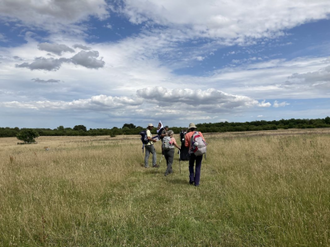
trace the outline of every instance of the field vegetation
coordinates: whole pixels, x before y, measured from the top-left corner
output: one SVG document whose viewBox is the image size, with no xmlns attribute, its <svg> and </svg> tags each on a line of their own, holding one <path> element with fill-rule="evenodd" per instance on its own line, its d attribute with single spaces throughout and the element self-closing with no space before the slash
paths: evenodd
<svg viewBox="0 0 330 247">
<path fill-rule="evenodd" d="M 142 151 L 139 136 L 104 136 L 56 137 L 42 136 L 37 139 L 38 144 L 18 145 L 15 137 L 0 139 L 0 246 L 7 246 L 330 246 L 330 129 L 315 129 L 311 130 L 278 130 L 258 132 L 204 133 L 208 143 L 207 157 L 203 160 L 200 187 L 195 187 L 188 184 L 188 162 L 180 162 L 177 154 L 173 165 L 174 173 L 164 177 L 165 163 L 163 158 L 159 168 L 144 168 Z M 160 159 L 160 144 L 156 143 L 158 162 Z"/>
</svg>

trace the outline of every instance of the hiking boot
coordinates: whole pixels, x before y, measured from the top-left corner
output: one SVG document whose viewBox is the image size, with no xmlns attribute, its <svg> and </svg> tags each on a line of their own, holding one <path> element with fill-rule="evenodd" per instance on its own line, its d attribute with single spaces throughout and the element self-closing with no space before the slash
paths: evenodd
<svg viewBox="0 0 330 247">
<path fill-rule="evenodd" d="M 156 164 L 152 166 L 155 168 L 159 168 L 159 165 Z"/>
</svg>

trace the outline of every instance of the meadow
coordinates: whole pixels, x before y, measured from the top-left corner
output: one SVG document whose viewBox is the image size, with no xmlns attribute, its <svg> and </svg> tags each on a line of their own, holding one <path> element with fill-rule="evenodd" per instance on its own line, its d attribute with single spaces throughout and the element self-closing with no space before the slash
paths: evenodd
<svg viewBox="0 0 330 247">
<path fill-rule="evenodd" d="M 7 246 L 330 246 L 330 129 L 318 129 L 316 130 L 281 130 L 257 132 L 221 133 L 204 134 L 208 144 L 207 158 L 203 160 L 200 187 L 191 186 L 188 182 L 188 162 L 180 161 L 177 153 L 173 165 L 174 173 L 164 177 L 165 163 L 163 158 L 159 168 L 143 168 L 143 155 L 139 136 L 56 137 L 38 137 L 37 144 L 17 145 L 17 138 L 0 138 L 0 246 Z M 155 143 L 159 160 L 160 161 L 160 143 Z"/>
</svg>

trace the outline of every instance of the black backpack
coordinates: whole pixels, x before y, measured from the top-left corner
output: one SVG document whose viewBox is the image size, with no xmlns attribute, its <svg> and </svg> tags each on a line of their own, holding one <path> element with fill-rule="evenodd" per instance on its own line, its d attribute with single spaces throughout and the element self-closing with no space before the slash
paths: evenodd
<svg viewBox="0 0 330 247">
<path fill-rule="evenodd" d="M 149 141 L 147 135 L 146 130 L 144 130 L 140 132 L 141 138 L 142 143 L 144 144 L 148 144 Z"/>
</svg>

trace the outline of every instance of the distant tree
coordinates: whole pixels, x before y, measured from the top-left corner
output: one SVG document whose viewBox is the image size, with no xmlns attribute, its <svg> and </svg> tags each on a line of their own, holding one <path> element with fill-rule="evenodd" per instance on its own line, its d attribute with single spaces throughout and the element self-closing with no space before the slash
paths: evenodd
<svg viewBox="0 0 330 247">
<path fill-rule="evenodd" d="M 328 124 L 330 124 L 330 117 L 328 115 L 325 119 L 325 123 Z"/>
<path fill-rule="evenodd" d="M 137 127 L 132 123 L 129 124 L 125 123 L 122 128 L 122 129 L 126 128 L 130 129 L 134 129 Z"/>
<path fill-rule="evenodd" d="M 64 131 L 64 126 L 61 126 L 57 127 L 57 130 L 60 131 Z"/>
<path fill-rule="evenodd" d="M 85 132 L 87 131 L 87 128 L 83 125 L 78 125 L 74 126 L 73 130 L 77 130 L 77 131 L 81 130 Z"/>
<path fill-rule="evenodd" d="M 24 141 L 24 143 L 33 143 L 35 142 L 35 138 L 39 137 L 39 133 L 36 131 L 32 129 L 25 129 L 21 130 L 17 135 L 17 138 L 20 140 Z"/>
</svg>

